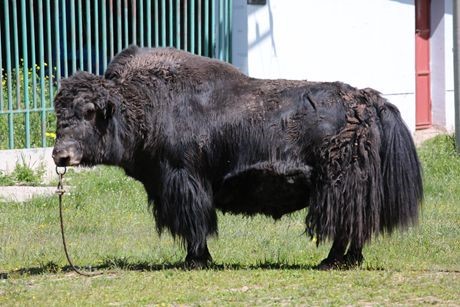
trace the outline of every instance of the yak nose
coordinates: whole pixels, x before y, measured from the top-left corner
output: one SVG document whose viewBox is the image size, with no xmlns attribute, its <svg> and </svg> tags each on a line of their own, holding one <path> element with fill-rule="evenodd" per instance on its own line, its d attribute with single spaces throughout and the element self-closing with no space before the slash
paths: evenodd
<svg viewBox="0 0 460 307">
<path fill-rule="evenodd" d="M 54 148 L 53 150 L 52 157 L 57 167 L 58 166 L 62 167 L 65 166 L 69 166 L 72 159 L 71 154 L 72 153 L 65 149 L 60 149 Z"/>
<path fill-rule="evenodd" d="M 52 157 L 57 167 L 58 166 L 75 166 L 80 164 L 82 156 L 81 152 L 78 148 L 77 144 L 73 141 L 64 141 L 62 142 L 58 142 L 55 146 L 52 153 Z"/>
</svg>

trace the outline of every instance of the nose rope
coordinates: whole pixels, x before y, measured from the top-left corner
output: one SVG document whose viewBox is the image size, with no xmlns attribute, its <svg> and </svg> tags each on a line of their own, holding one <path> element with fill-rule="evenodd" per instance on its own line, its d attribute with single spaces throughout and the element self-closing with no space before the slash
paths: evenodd
<svg viewBox="0 0 460 307">
<path fill-rule="evenodd" d="M 55 193 L 58 194 L 59 200 L 59 208 L 60 224 L 62 240 L 63 245 L 65 254 L 68 262 L 72 270 L 78 274 L 84 276 L 90 277 L 99 275 L 103 274 L 102 272 L 96 273 L 89 273 L 83 272 L 76 268 L 70 258 L 67 248 L 64 229 L 63 215 L 62 204 L 62 197 L 65 192 L 63 185 L 63 177 L 67 170 L 66 167 L 60 167 L 56 166 L 56 172 L 59 178 L 57 189 Z"/>
</svg>

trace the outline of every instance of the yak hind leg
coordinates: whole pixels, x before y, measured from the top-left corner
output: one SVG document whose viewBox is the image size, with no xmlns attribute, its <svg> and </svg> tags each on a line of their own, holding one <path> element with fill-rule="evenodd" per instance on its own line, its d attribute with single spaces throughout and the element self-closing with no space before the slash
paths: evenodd
<svg viewBox="0 0 460 307">
<path fill-rule="evenodd" d="M 352 241 L 349 248 L 348 248 L 347 252 L 344 257 L 344 264 L 347 268 L 351 268 L 356 267 L 361 265 L 364 259 L 363 253 L 362 252 L 363 248 L 363 244 L 356 243 L 356 241 Z"/>
<path fill-rule="evenodd" d="M 200 269 L 208 267 L 212 262 L 212 257 L 210 253 L 206 243 L 198 245 L 188 242 L 187 243 L 187 255 L 185 259 L 185 266 L 190 269 Z"/>
<path fill-rule="evenodd" d="M 364 259 L 363 253 L 362 252 L 363 248 L 363 244 L 359 244 L 354 241 L 352 241 L 345 255 L 345 253 L 348 243 L 348 239 L 339 238 L 335 238 L 330 251 L 327 258 L 323 259 L 320 263 L 316 268 L 320 270 L 324 270 L 339 269 L 344 270 L 351 269 L 357 267 L 361 265 Z"/>
<path fill-rule="evenodd" d="M 345 262 L 345 252 L 347 248 L 349 241 L 346 237 L 342 236 L 335 236 L 332 246 L 327 257 L 320 262 L 316 267 L 316 269 L 321 270 L 329 270 L 333 269 L 342 268 Z"/>
</svg>

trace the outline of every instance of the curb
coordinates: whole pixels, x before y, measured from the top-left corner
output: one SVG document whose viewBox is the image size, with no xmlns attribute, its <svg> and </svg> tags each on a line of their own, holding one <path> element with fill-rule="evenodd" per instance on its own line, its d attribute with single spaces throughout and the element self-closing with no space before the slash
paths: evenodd
<svg viewBox="0 0 460 307">
<path fill-rule="evenodd" d="M 44 187 L 22 186 L 3 186 L 0 190 L 0 202 L 25 202 L 30 200 L 35 197 L 42 196 L 50 196 L 56 193 L 56 187 Z"/>
</svg>

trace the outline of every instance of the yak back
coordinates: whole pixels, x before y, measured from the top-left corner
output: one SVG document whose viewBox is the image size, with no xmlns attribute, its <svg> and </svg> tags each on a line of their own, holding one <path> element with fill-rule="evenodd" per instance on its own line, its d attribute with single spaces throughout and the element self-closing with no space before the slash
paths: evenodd
<svg viewBox="0 0 460 307">
<path fill-rule="evenodd" d="M 172 115 L 175 122 L 183 122 L 198 121 L 207 126 L 214 123 L 227 124 L 241 124 L 241 121 L 261 121 L 273 126 L 272 119 L 280 124 L 283 117 L 296 113 L 308 122 L 308 126 L 317 124 L 319 119 L 326 125 L 329 120 L 335 123 L 338 112 L 337 107 L 341 108 L 342 95 L 355 89 L 343 83 L 311 82 L 304 80 L 270 80 L 250 78 L 231 65 L 217 60 L 191 54 L 187 52 L 171 48 L 141 48 L 131 46 L 117 55 L 109 65 L 105 73 L 105 78 L 114 81 L 130 107 L 138 107 L 147 113 L 169 113 L 164 115 Z M 190 127 L 182 127 L 182 132 Z"/>
<path fill-rule="evenodd" d="M 194 55 L 190 53 L 172 48 L 140 48 L 136 46 L 131 46 L 118 54 L 110 63 L 105 73 L 105 78 L 121 83 L 125 83 L 139 76 L 147 76 L 156 78 L 178 86 L 188 86 L 198 91 L 200 86 L 219 81 L 238 78 L 245 78 L 247 77 L 231 65 L 214 59 Z"/>
<path fill-rule="evenodd" d="M 185 156 L 205 152 L 211 167 L 221 166 L 219 161 L 239 161 L 224 168 L 220 174 L 225 173 L 233 168 L 263 160 L 281 159 L 313 163 L 312 149 L 317 148 L 324 138 L 334 135 L 346 124 L 346 115 L 352 104 L 358 103 L 363 97 L 361 91 L 350 86 L 339 82 L 317 82 L 286 80 L 267 80 L 251 78 L 243 74 L 230 64 L 170 48 L 140 48 L 132 45 L 116 56 L 109 65 L 104 78 L 112 80 L 124 98 L 126 113 L 132 112 L 129 125 L 137 125 L 136 129 L 131 129 L 143 135 L 144 149 L 173 158 L 177 161 L 196 160 Z"/>
</svg>

